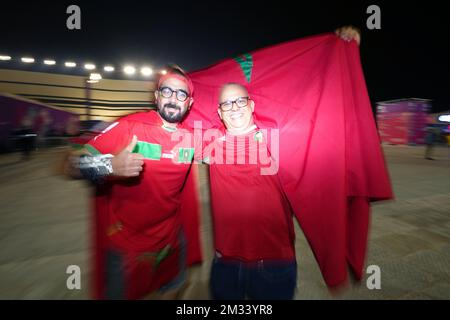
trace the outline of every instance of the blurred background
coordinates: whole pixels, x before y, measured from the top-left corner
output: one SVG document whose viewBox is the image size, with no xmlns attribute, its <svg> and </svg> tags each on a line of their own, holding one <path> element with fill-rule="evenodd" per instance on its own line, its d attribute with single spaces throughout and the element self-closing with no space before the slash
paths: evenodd
<svg viewBox="0 0 450 320">
<path fill-rule="evenodd" d="M 0 299 L 88 299 L 90 270 L 90 205 L 92 189 L 85 182 L 69 180 L 62 176 L 62 162 L 72 148 L 78 148 L 120 116 L 154 108 L 153 95 L 156 77 L 165 72 L 164 65 L 175 62 L 188 71 L 200 69 L 226 58 L 285 41 L 331 31 L 340 26 L 351 24 L 362 30 L 361 59 L 380 137 L 394 188 L 395 200 L 373 204 L 367 265 L 379 265 L 382 277 L 380 290 L 368 290 L 364 279 L 360 284 L 354 283 L 340 295 L 332 296 L 325 286 L 314 258 L 300 229 L 296 224 L 299 277 L 296 299 L 450 299 L 450 107 L 447 76 L 450 69 L 445 45 L 448 29 L 444 20 L 444 10 L 438 1 L 412 5 L 408 2 L 381 4 L 381 30 L 369 30 L 366 25 L 368 1 L 271 2 L 267 3 L 222 1 L 192 2 L 128 1 L 119 5 L 104 1 L 14 2 L 2 3 L 0 20 Z M 207 170 L 202 166 L 200 177 L 202 200 L 202 223 L 201 230 L 205 262 L 191 269 L 189 283 L 182 299 L 209 299 L 208 284 L 212 247 Z M 79 265 L 82 271 L 82 290 L 69 290 L 66 285 L 68 265 Z M 65 10 L 74 3 L 81 9 L 81 30 L 69 30 L 66 25 L 69 15 Z"/>
</svg>

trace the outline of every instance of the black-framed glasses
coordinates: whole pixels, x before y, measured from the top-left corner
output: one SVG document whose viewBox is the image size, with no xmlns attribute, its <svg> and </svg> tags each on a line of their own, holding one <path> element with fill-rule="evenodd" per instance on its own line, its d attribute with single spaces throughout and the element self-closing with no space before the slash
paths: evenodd
<svg viewBox="0 0 450 320">
<path fill-rule="evenodd" d="M 170 98 L 172 97 L 174 92 L 176 93 L 176 97 L 180 102 L 184 102 L 185 101 L 189 98 L 189 94 L 185 91 L 181 89 L 175 90 L 174 90 L 169 87 L 161 87 L 159 90 L 160 94 L 165 98 Z"/>
<path fill-rule="evenodd" d="M 243 108 L 247 106 L 250 99 L 249 97 L 240 97 L 234 100 L 228 100 L 221 103 L 219 103 L 219 106 L 222 111 L 230 111 L 232 108 L 234 103 L 235 104 L 236 104 L 238 108 Z"/>
</svg>

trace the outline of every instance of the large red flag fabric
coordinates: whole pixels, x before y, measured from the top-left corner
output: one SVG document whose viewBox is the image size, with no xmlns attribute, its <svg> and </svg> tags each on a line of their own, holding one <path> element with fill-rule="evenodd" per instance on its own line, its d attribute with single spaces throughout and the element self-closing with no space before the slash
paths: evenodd
<svg viewBox="0 0 450 320">
<path fill-rule="evenodd" d="M 268 130 L 272 155 L 279 159 L 278 174 L 296 217 L 312 249 L 327 285 L 331 287 L 346 283 L 349 266 L 357 278 L 361 280 L 366 252 L 370 213 L 370 201 L 389 199 L 393 197 L 389 178 L 379 140 L 360 62 L 359 49 L 355 41 L 347 42 L 332 34 L 324 34 L 281 44 L 244 54 L 234 59 L 227 59 L 211 67 L 190 74 L 195 86 L 194 105 L 186 121 L 193 128 L 195 121 L 202 121 L 203 129 L 223 127 L 217 113 L 219 87 L 228 82 L 235 82 L 245 85 L 255 103 L 255 121 L 260 128 Z"/>
</svg>

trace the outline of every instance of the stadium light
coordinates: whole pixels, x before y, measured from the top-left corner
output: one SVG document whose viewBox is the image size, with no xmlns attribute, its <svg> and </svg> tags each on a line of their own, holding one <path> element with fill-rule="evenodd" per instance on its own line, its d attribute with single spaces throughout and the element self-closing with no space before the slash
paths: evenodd
<svg viewBox="0 0 450 320">
<path fill-rule="evenodd" d="M 89 83 L 98 83 L 102 78 L 101 74 L 97 73 L 91 73 L 88 80 L 86 81 Z"/>
<path fill-rule="evenodd" d="M 47 59 L 45 61 L 44 59 L 44 64 L 49 65 L 55 65 L 56 63 L 56 61 L 55 60 Z"/>
<path fill-rule="evenodd" d="M 90 76 L 90 80 L 101 80 L 102 78 L 101 74 L 97 73 L 91 73 Z"/>
<path fill-rule="evenodd" d="M 142 67 L 141 70 L 141 74 L 144 76 L 149 76 L 153 74 L 153 72 L 152 68 L 148 67 Z"/>
<path fill-rule="evenodd" d="M 128 75 L 134 75 L 136 71 L 136 68 L 134 66 L 128 65 L 124 67 L 123 71 Z"/>
<path fill-rule="evenodd" d="M 90 63 L 86 63 L 84 66 L 84 68 L 88 70 L 92 70 L 96 69 L 96 68 L 95 64 Z"/>
<path fill-rule="evenodd" d="M 11 56 L 5 55 L 0 55 L 0 61 L 7 61 L 11 60 Z"/>
<path fill-rule="evenodd" d="M 104 71 L 109 72 L 113 72 L 115 69 L 113 66 L 109 65 L 105 66 L 104 67 Z"/>
<path fill-rule="evenodd" d="M 445 122 L 450 123 L 450 114 L 442 114 L 444 115 L 440 115 L 438 118 L 439 121 L 441 122 Z"/>
<path fill-rule="evenodd" d="M 71 68 L 76 67 L 76 63 L 75 62 L 67 61 L 69 62 L 65 62 L 65 66 Z"/>
<path fill-rule="evenodd" d="M 22 62 L 27 63 L 34 63 L 35 61 L 35 59 L 31 57 L 22 57 L 21 60 Z"/>
</svg>

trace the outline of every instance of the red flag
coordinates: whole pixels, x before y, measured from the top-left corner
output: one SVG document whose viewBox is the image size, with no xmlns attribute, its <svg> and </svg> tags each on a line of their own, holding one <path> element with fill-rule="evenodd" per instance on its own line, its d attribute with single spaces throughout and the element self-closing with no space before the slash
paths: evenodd
<svg viewBox="0 0 450 320">
<path fill-rule="evenodd" d="M 194 105 L 186 122 L 193 127 L 195 121 L 202 121 L 203 128 L 222 127 L 217 111 L 219 87 L 228 82 L 235 82 L 245 85 L 255 103 L 255 121 L 261 129 L 279 129 L 279 177 L 297 218 L 318 262 L 327 285 L 335 286 L 346 282 L 348 265 L 353 270 L 357 278 L 361 279 L 366 251 L 370 208 L 369 201 L 391 199 L 393 195 L 373 116 L 361 66 L 358 47 L 355 41 L 348 43 L 330 33 L 280 44 L 223 61 L 211 67 L 191 74 L 195 88 Z M 273 154 L 276 141 L 272 141 L 271 146 Z"/>
</svg>

